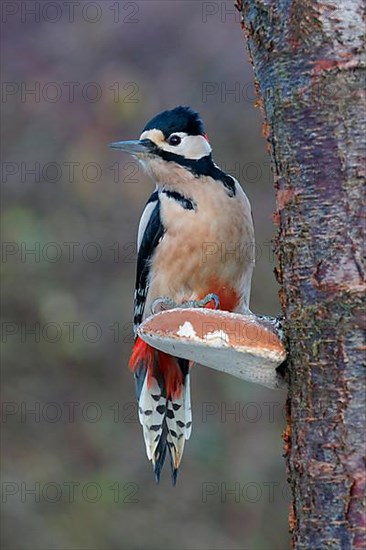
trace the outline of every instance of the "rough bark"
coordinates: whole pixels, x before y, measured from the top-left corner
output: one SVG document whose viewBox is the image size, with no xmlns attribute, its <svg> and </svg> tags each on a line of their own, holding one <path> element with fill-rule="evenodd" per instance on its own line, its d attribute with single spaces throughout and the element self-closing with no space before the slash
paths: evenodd
<svg viewBox="0 0 366 550">
<path fill-rule="evenodd" d="M 288 419 L 285 442 L 289 479 L 293 495 L 290 519 L 294 547 L 298 549 L 347 548 L 366 548 L 363 501 L 365 485 L 364 444 L 365 411 L 364 382 L 364 334 L 362 324 L 365 290 L 361 251 L 363 244 L 362 188 L 365 170 L 365 105 L 362 95 L 363 88 L 362 35 L 364 28 L 361 0 L 236 0 L 243 17 L 243 26 L 257 83 L 258 99 L 265 116 L 264 129 L 272 159 L 277 199 L 275 221 L 280 225 L 275 244 L 279 262 L 278 278 L 289 351 L 288 375 L 289 379 Z"/>
</svg>

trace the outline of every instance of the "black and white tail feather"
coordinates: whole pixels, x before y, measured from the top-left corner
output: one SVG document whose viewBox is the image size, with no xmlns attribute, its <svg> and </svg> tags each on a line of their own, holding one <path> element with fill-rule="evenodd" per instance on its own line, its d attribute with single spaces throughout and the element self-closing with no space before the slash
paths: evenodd
<svg viewBox="0 0 366 550">
<path fill-rule="evenodd" d="M 191 436 L 192 418 L 190 394 L 190 376 L 188 370 L 188 361 L 179 359 L 179 363 L 183 372 L 185 371 L 181 395 L 177 398 L 167 398 L 165 388 L 162 380 L 152 377 L 148 386 L 147 370 L 142 366 L 139 373 L 135 373 L 138 400 L 139 420 L 143 428 L 143 433 L 148 459 L 152 461 L 156 481 L 160 482 L 161 472 L 165 461 L 167 448 L 169 453 L 173 484 L 176 484 L 178 470 L 183 453 L 185 441 Z"/>
</svg>

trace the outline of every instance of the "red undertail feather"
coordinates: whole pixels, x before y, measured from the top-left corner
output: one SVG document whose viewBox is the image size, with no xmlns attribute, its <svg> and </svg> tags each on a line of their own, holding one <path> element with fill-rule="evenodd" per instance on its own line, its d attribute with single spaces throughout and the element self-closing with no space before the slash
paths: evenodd
<svg viewBox="0 0 366 550">
<path fill-rule="evenodd" d="M 154 374 L 154 368 L 157 364 L 160 372 L 163 376 L 166 393 L 166 397 L 174 399 L 179 398 L 181 394 L 183 386 L 183 375 L 176 359 L 172 356 L 160 351 L 156 350 L 146 343 L 139 337 L 138 337 L 134 346 L 129 363 L 129 367 L 134 373 L 142 363 L 147 367 L 147 382 L 148 388 L 151 388 L 152 382 L 152 377 Z"/>
<path fill-rule="evenodd" d="M 154 349 L 146 343 L 139 337 L 137 337 L 128 365 L 130 369 L 134 372 L 138 369 L 141 364 L 144 364 L 148 370 L 151 370 L 154 360 Z"/>
<path fill-rule="evenodd" d="M 176 359 L 173 357 L 163 352 L 158 351 L 159 365 L 160 371 L 163 375 L 165 383 L 165 388 L 167 393 L 167 397 L 173 399 L 173 400 L 178 398 L 181 396 L 183 385 L 183 375 L 181 370 Z"/>
</svg>

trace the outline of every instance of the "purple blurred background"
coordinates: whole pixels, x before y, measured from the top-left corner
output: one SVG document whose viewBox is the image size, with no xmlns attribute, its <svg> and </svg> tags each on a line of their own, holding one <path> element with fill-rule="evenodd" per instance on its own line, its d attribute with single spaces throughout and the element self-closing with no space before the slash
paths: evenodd
<svg viewBox="0 0 366 550">
<path fill-rule="evenodd" d="M 199 110 L 205 122 L 216 162 L 240 180 L 252 204 L 258 245 L 251 306 L 256 313 L 278 314 L 279 307 L 270 242 L 276 232 L 272 222 L 274 193 L 259 109 L 255 108 L 253 76 L 234 2 L 153 1 L 109 2 L 2 2 L 2 288 L 3 526 L 3 549 L 109 549 L 270 550 L 288 548 L 287 519 L 289 498 L 282 445 L 284 395 L 197 366 L 192 372 L 193 432 L 185 450 L 177 486 L 173 489 L 167 467 L 160 486 L 156 486 L 145 453 L 141 428 L 137 420 L 133 378 L 126 365 L 132 346 L 132 306 L 136 254 L 135 243 L 139 218 L 153 185 L 130 158 L 107 148 L 109 141 L 137 138 L 146 121 L 160 111 L 183 103 Z"/>
</svg>

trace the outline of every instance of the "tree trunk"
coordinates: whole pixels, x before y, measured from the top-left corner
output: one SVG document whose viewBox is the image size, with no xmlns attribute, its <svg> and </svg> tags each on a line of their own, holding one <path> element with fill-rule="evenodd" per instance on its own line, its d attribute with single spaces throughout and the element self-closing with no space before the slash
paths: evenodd
<svg viewBox="0 0 366 550">
<path fill-rule="evenodd" d="M 362 502 L 364 495 L 365 473 L 363 458 L 365 408 L 363 382 L 364 343 L 362 321 L 365 290 L 361 251 L 363 242 L 362 187 L 365 165 L 363 160 L 366 117 L 363 99 L 361 48 L 364 29 L 361 0 L 236 0 L 243 17 L 243 26 L 256 78 L 259 100 L 265 115 L 264 130 L 272 157 L 278 209 L 274 217 L 280 228 L 275 244 L 279 262 L 278 278 L 289 352 L 288 376 L 289 380 L 288 421 L 285 437 L 287 464 L 293 499 L 290 514 L 290 525 L 295 549 L 336 549 L 366 548 Z"/>
</svg>

